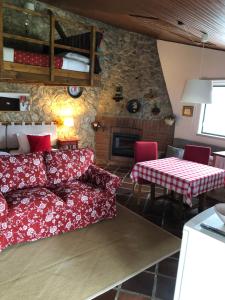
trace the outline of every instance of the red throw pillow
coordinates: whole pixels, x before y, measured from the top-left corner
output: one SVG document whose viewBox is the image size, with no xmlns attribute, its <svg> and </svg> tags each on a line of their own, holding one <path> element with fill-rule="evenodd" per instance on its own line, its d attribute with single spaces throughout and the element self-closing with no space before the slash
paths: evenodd
<svg viewBox="0 0 225 300">
<path fill-rule="evenodd" d="M 30 146 L 31 153 L 32 152 L 47 151 L 51 151 L 51 144 L 50 135 L 41 136 L 27 135 L 27 136 Z"/>
</svg>

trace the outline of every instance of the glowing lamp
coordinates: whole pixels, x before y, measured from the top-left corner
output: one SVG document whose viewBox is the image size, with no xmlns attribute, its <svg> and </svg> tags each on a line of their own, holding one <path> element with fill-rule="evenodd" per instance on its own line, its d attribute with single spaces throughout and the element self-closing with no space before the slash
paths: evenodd
<svg viewBox="0 0 225 300">
<path fill-rule="evenodd" d="M 67 127 L 74 127 L 74 119 L 71 117 L 67 117 L 69 118 L 65 118 L 63 122 L 63 125 Z"/>
</svg>

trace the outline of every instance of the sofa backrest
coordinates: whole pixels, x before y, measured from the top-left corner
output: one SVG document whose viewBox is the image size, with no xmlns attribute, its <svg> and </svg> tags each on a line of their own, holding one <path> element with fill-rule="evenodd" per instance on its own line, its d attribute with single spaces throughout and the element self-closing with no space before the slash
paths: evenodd
<svg viewBox="0 0 225 300">
<path fill-rule="evenodd" d="M 46 169 L 44 159 L 42 153 L 31 153 L 27 154 L 4 156 L 0 156 L 0 190 L 2 193 L 6 193 L 12 190 L 38 186 L 44 186 L 47 184 L 47 180 Z"/>
<path fill-rule="evenodd" d="M 45 154 L 45 158 L 46 168 L 48 180 L 48 186 L 52 186 L 77 179 L 78 179 L 85 173 L 89 166 L 93 163 L 94 159 L 94 154 L 92 150 L 88 148 L 85 148 L 77 150 L 61 150 L 48 152 Z"/>
<path fill-rule="evenodd" d="M 201 142 L 192 141 L 184 139 L 178 138 L 174 138 L 173 145 L 174 147 L 183 148 L 184 150 L 185 146 L 185 145 L 190 144 L 199 146 L 210 147 L 212 151 L 212 152 L 221 151 L 225 151 L 225 147 L 218 146 L 210 144 L 201 143 Z"/>
</svg>

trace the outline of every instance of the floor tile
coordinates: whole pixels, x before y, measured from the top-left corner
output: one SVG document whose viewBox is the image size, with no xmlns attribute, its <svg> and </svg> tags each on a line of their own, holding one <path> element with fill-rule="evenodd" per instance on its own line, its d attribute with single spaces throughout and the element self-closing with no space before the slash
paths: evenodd
<svg viewBox="0 0 225 300">
<path fill-rule="evenodd" d="M 156 265 L 155 265 L 145 270 L 153 273 L 155 273 L 155 271 Z"/>
<path fill-rule="evenodd" d="M 121 167 L 118 169 L 122 172 L 127 173 L 131 171 L 131 168 L 129 167 Z"/>
<path fill-rule="evenodd" d="M 164 229 L 174 235 L 180 238 L 182 238 L 182 230 L 178 229 L 165 226 L 163 226 L 163 230 Z"/>
<path fill-rule="evenodd" d="M 131 190 L 130 191 L 130 192 L 133 191 L 133 184 L 131 183 L 126 182 L 122 182 L 121 187 L 127 189 Z"/>
<path fill-rule="evenodd" d="M 158 272 L 160 274 L 161 274 L 173 277 L 175 278 L 177 274 L 178 262 L 178 261 L 174 259 L 168 258 L 159 263 Z"/>
<path fill-rule="evenodd" d="M 120 177 L 124 176 L 122 179 L 122 185 L 117 194 L 117 201 L 123 205 L 124 205 L 133 211 L 143 216 L 147 219 L 175 235 L 181 238 L 183 225 L 191 218 L 193 218 L 199 211 L 195 208 L 184 207 L 184 213 L 181 219 L 178 211 L 180 207 L 178 201 L 172 201 L 165 198 L 158 199 L 153 203 L 148 203 L 150 204 L 145 211 L 143 211 L 144 205 L 147 197 L 149 197 L 149 186 L 142 186 L 142 191 L 140 199 L 140 203 L 138 203 L 137 198 L 134 197 L 132 191 L 133 186 L 128 167 L 124 169 L 117 166 L 106 166 L 106 168 L 112 172 L 119 174 Z M 156 271 L 156 266 L 151 266 L 148 270 L 132 278 L 123 284 L 117 300 L 146 300 L 151 298 L 155 273 Z M 158 299 L 163 300 L 172 300 L 174 292 L 177 268 L 179 257 L 179 252 L 158 264 L 156 287 L 156 293 L 154 300 Z M 114 300 L 115 291 L 111 291 L 99 297 L 107 297 L 105 298 L 98 298 L 95 300 Z M 206 200 L 206 208 L 215 205 L 216 201 L 214 197 L 210 197 L 210 193 Z M 156 194 L 160 195 L 164 193 L 164 189 L 156 185 Z M 139 189 L 136 186 L 136 191 Z"/>
<path fill-rule="evenodd" d="M 93 299 L 94 300 L 114 300 L 116 295 L 116 290 L 111 290 Z"/>
<path fill-rule="evenodd" d="M 125 173 L 115 171 L 117 172 L 113 173 L 121 178 L 121 179 L 125 177 L 124 176 L 127 174 Z"/>
<path fill-rule="evenodd" d="M 215 201 L 221 202 L 225 202 L 225 190 L 224 188 L 220 188 L 222 189 L 219 189 L 212 191 L 208 193 L 208 198 L 210 198 Z"/>
<path fill-rule="evenodd" d="M 178 261 L 180 254 L 180 252 L 178 252 L 173 255 L 170 257 L 177 259 Z"/>
<path fill-rule="evenodd" d="M 126 195 L 130 195 L 131 194 L 131 190 L 126 188 L 120 187 L 118 190 L 117 194 L 122 195 L 120 194 Z"/>
<path fill-rule="evenodd" d="M 165 207 L 165 200 L 161 199 L 158 199 L 153 202 L 155 203 L 150 202 L 150 207 L 149 205 L 148 211 L 150 214 L 159 215 L 163 215 Z"/>
<path fill-rule="evenodd" d="M 119 167 L 114 165 L 107 165 L 105 168 L 105 170 L 109 171 L 113 173 L 114 170 L 114 172 L 119 169 Z"/>
<path fill-rule="evenodd" d="M 122 284 L 122 289 L 124 289 L 138 293 L 145 294 L 143 295 L 151 296 L 152 294 L 152 290 L 154 282 L 154 274 L 143 272 L 139 274 Z"/>
<path fill-rule="evenodd" d="M 163 217 L 161 216 L 156 216 L 152 214 L 151 215 L 147 214 L 148 215 L 144 214 L 145 218 L 157 225 L 160 226 L 161 226 Z"/>
<path fill-rule="evenodd" d="M 131 178 L 130 178 L 128 174 L 125 178 L 124 176 L 124 182 L 127 182 L 133 184 L 133 182 Z"/>
<path fill-rule="evenodd" d="M 118 299 L 119 300 L 148 300 L 152 298 L 148 297 L 140 295 L 133 295 L 129 293 L 124 292 L 120 292 Z"/>
<path fill-rule="evenodd" d="M 164 300 L 173 300 L 174 293 L 175 287 L 175 279 L 167 277 L 159 276 L 158 274 L 157 279 L 156 293 L 156 297 L 157 297 Z"/>
</svg>

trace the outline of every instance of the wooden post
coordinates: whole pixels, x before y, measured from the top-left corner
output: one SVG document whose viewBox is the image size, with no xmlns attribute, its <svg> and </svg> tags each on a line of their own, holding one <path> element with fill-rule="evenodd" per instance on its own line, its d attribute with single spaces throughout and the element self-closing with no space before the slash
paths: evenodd
<svg viewBox="0 0 225 300">
<path fill-rule="evenodd" d="M 93 86 L 94 84 L 94 79 L 95 63 L 95 58 L 96 42 L 96 30 L 95 26 L 91 26 L 91 30 L 90 47 L 90 69 L 89 73 L 90 79 L 90 86 Z"/>
<path fill-rule="evenodd" d="M 50 81 L 54 81 L 54 77 L 55 61 L 54 57 L 55 39 L 55 17 L 51 11 L 49 9 L 50 19 L 50 64 L 49 68 L 50 72 Z"/>
<path fill-rule="evenodd" d="M 0 77 L 2 77 L 3 69 L 3 2 L 4 1 L 0 0 Z"/>
</svg>

